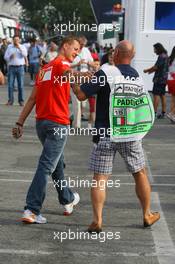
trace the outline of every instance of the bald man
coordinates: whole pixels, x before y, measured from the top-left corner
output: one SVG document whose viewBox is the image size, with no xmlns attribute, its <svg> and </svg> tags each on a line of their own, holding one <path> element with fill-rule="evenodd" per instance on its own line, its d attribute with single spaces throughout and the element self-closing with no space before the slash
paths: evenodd
<svg viewBox="0 0 175 264">
<path fill-rule="evenodd" d="M 140 201 L 143 213 L 143 224 L 146 228 L 159 220 L 160 216 L 158 212 L 151 212 L 150 207 L 150 197 L 151 189 L 146 172 L 144 155 L 142 145 L 142 138 L 152 126 L 154 119 L 153 115 L 154 111 L 151 100 L 148 99 L 149 94 L 145 92 L 144 87 L 140 80 L 138 72 L 129 65 L 135 54 L 134 46 L 129 42 L 125 40 L 118 43 L 114 53 L 114 60 L 115 66 L 109 65 L 102 66 L 89 83 L 85 83 L 80 86 L 74 85 L 73 90 L 79 100 L 84 100 L 88 97 L 97 94 L 96 118 L 95 125 L 97 135 L 93 136 L 94 145 L 90 159 L 90 170 L 94 172 L 93 182 L 96 182 L 91 189 L 91 195 L 93 210 L 93 221 L 87 230 L 90 232 L 96 232 L 98 233 L 102 231 L 102 213 L 106 195 L 106 187 L 109 178 L 112 173 L 114 159 L 116 152 L 119 152 L 126 164 L 128 169 L 133 175 L 136 185 L 136 192 L 137 196 Z M 116 132 L 109 135 L 109 128 L 113 127 Z M 114 108 L 111 110 L 112 104 L 116 104 Z M 138 119 L 133 121 L 133 115 Z M 102 136 L 102 128 L 105 132 Z M 97 83 L 94 81 L 96 76 Z M 104 185 L 102 189 L 102 182 Z"/>
</svg>

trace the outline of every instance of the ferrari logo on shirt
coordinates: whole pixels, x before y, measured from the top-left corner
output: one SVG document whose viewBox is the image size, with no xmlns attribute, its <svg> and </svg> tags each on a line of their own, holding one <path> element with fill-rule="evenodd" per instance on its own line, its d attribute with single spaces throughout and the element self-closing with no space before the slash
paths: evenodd
<svg viewBox="0 0 175 264">
<path fill-rule="evenodd" d="M 51 80 L 52 70 L 53 67 L 48 67 L 50 68 L 42 69 L 40 70 L 39 75 L 39 82 Z"/>
</svg>

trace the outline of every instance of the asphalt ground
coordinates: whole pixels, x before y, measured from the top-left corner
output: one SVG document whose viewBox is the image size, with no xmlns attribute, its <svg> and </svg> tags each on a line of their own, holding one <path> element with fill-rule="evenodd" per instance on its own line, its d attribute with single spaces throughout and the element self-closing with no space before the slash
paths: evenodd
<svg viewBox="0 0 175 264">
<path fill-rule="evenodd" d="M 132 264 L 175 264 L 175 258 L 175 152 L 175 125 L 171 124 L 168 119 L 156 120 L 154 127 L 144 140 L 144 148 L 148 172 L 152 187 L 152 208 L 161 212 L 161 220 L 149 229 L 142 228 L 142 213 L 135 192 L 134 180 L 128 172 L 122 159 L 117 154 L 113 172 L 112 181 L 120 180 L 120 187 L 108 188 L 107 199 L 104 210 L 104 231 L 101 235 L 89 237 L 85 232 L 92 219 L 92 211 L 90 199 L 90 188 L 81 186 L 75 186 L 74 190 L 79 192 L 81 200 L 70 217 L 63 216 L 63 209 L 57 201 L 57 197 L 53 183 L 49 180 L 47 196 L 43 206 L 42 213 L 47 219 L 48 223 L 44 225 L 25 225 L 19 221 L 25 202 L 26 193 L 33 176 L 41 150 L 41 146 L 36 136 L 34 112 L 30 115 L 26 123 L 23 137 L 17 141 L 12 138 L 11 129 L 17 118 L 21 108 L 17 103 L 13 106 L 6 106 L 7 96 L 7 88 L 0 86 L 0 93 L 0 263 L 5 264 L 49 263 L 82 264 L 88 263 L 95 264 L 103 264 L 112 263 L 123 264 L 127 263 Z M 65 171 L 66 179 L 74 179 L 77 185 L 80 184 L 80 180 L 91 180 L 91 174 L 87 168 L 88 158 L 92 147 L 91 136 L 69 136 L 65 151 L 66 167 Z M 26 98 L 31 89 L 26 82 Z M 86 121 L 82 125 L 87 126 Z M 169 106 L 169 96 L 167 96 Z"/>
</svg>

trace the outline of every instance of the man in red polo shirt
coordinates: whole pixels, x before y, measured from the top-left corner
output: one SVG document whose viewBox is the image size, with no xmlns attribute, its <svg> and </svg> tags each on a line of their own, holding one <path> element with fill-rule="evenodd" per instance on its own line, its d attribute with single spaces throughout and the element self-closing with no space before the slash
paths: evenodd
<svg viewBox="0 0 175 264">
<path fill-rule="evenodd" d="M 64 177 L 63 166 L 64 168 L 63 153 L 68 133 L 69 123 L 69 110 L 68 105 L 70 94 L 70 84 L 68 80 L 68 75 L 78 75 L 70 69 L 70 64 L 78 54 L 80 50 L 80 45 L 78 39 L 74 37 L 67 37 L 61 42 L 59 54 L 57 58 L 46 65 L 41 69 L 36 79 L 36 83 L 30 96 L 20 115 L 15 127 L 12 131 L 14 137 L 17 138 L 23 135 L 23 124 L 35 105 L 36 103 L 36 124 L 37 134 L 43 146 L 42 153 L 39 160 L 36 172 L 27 194 L 26 204 L 22 218 L 22 222 L 33 223 L 46 223 L 46 219 L 40 213 L 45 196 L 48 177 L 51 175 L 57 189 L 59 201 L 64 207 L 64 214 L 69 215 L 72 213 L 74 204 L 75 206 L 80 200 L 78 193 L 73 193 L 68 186 L 63 185 Z"/>
</svg>

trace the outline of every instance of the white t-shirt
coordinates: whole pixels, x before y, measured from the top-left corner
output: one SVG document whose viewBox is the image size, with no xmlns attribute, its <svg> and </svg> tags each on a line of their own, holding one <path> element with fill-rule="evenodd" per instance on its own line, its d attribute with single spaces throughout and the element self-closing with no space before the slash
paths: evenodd
<svg viewBox="0 0 175 264">
<path fill-rule="evenodd" d="M 93 62 L 93 58 L 88 48 L 87 47 L 83 47 L 81 51 L 74 60 L 72 64 L 72 65 L 76 64 L 80 62 L 80 60 L 85 60 L 85 62 Z M 88 65 L 86 64 L 81 64 L 81 65 L 77 67 L 77 71 L 78 70 L 82 72 L 85 72 L 89 70 L 88 67 Z"/>
<path fill-rule="evenodd" d="M 175 59 L 169 67 L 168 78 L 168 80 L 175 80 Z"/>
<path fill-rule="evenodd" d="M 47 53 L 46 51 L 45 57 L 45 61 L 48 63 L 57 57 L 58 53 L 57 51 L 48 51 Z"/>
</svg>

